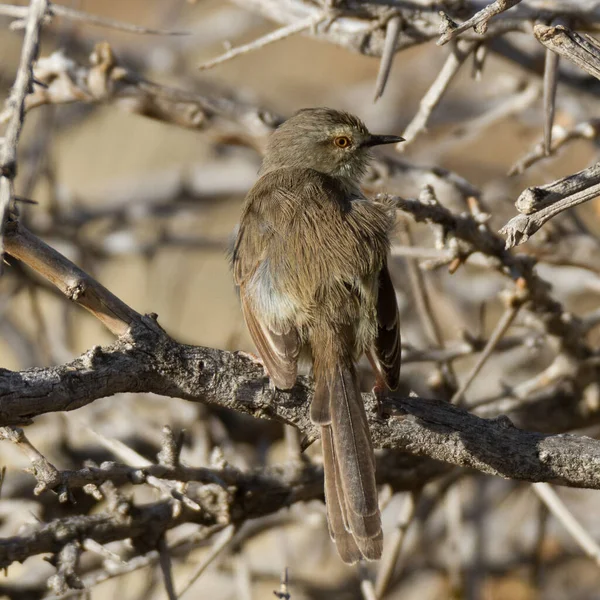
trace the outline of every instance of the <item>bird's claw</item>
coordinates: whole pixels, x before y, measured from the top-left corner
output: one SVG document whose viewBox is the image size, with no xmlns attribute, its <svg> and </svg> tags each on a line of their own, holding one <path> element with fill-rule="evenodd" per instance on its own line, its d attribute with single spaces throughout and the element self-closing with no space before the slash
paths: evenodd
<svg viewBox="0 0 600 600">
<path fill-rule="evenodd" d="M 250 360 L 252 362 L 256 364 L 260 365 L 264 367 L 264 363 L 260 356 L 256 355 L 255 354 L 243 351 L 239 350 L 241 351 L 238 351 L 238 355 Z"/>
<path fill-rule="evenodd" d="M 375 397 L 376 405 L 376 419 L 379 421 L 385 421 L 389 418 L 389 414 L 386 410 L 385 403 L 383 400 L 387 391 L 388 391 L 386 386 L 381 380 L 377 379 L 374 386 L 372 391 Z"/>
</svg>

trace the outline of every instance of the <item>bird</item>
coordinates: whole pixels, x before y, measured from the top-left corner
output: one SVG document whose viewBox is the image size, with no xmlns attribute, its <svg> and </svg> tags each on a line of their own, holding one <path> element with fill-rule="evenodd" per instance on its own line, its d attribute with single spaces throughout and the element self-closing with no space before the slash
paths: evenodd
<svg viewBox="0 0 600 600">
<path fill-rule="evenodd" d="M 305 108 L 286 120 L 270 135 L 257 180 L 246 197 L 231 257 L 234 280 L 239 292 L 243 316 L 265 369 L 275 387 L 284 390 L 294 387 L 300 364 L 311 363 L 315 384 L 310 409 L 311 421 L 320 427 L 324 470 L 324 491 L 329 532 L 343 561 L 352 564 L 362 559 L 378 560 L 382 555 L 383 538 L 375 475 L 375 458 L 355 364 L 364 353 L 375 370 L 376 384 L 392 391 L 399 386 L 401 345 L 398 306 L 386 259 L 396 218 L 390 207 L 366 198 L 359 185 L 371 159 L 372 146 L 402 142 L 401 136 L 372 134 L 359 118 L 347 112 L 326 108 Z"/>
</svg>

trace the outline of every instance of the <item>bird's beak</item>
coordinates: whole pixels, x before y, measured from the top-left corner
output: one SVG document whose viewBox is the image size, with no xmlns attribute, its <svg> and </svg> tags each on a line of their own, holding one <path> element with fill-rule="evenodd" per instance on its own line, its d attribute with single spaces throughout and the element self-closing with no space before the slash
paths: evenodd
<svg viewBox="0 0 600 600">
<path fill-rule="evenodd" d="M 398 143 L 404 141 L 404 138 L 398 136 L 390 135 L 379 135 L 371 134 L 362 144 L 362 146 L 372 147 L 373 146 L 387 144 Z"/>
</svg>

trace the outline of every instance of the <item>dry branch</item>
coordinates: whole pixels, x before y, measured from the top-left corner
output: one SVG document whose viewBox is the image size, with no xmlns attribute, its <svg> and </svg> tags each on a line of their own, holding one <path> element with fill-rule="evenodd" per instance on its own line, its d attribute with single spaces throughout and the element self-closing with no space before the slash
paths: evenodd
<svg viewBox="0 0 600 600">
<path fill-rule="evenodd" d="M 6 218 L 10 202 L 14 194 L 13 181 L 17 172 L 17 147 L 24 121 L 26 97 L 32 87 L 33 75 L 33 64 L 37 57 L 41 29 L 44 15 L 48 5 L 48 0 L 31 0 L 26 24 L 24 40 L 16 78 L 7 103 L 10 108 L 6 129 L 0 150 L 0 275 L 2 267 L 2 259 L 4 251 L 3 236 Z"/>
<path fill-rule="evenodd" d="M 552 128 L 551 142 L 549 153 L 550 156 L 554 155 L 558 149 L 571 142 L 578 139 L 593 140 L 597 139 L 600 131 L 600 120 L 596 119 L 590 119 L 569 128 L 556 125 Z M 508 175 L 514 175 L 521 174 L 528 168 L 547 156 L 544 139 L 541 143 L 536 144 L 534 148 L 517 161 L 508 171 Z"/>
<path fill-rule="evenodd" d="M 199 567 L 197 574 L 224 550 L 237 552 L 243 540 L 236 533 L 248 519 L 267 516 L 296 503 L 323 498 L 322 470 L 307 458 L 286 465 L 238 470 L 216 460 L 212 468 L 192 467 L 180 461 L 181 439 L 166 431 L 157 465 L 115 440 L 103 438 L 102 443 L 123 462 L 85 463 L 83 468 L 61 469 L 60 458 L 46 459 L 15 425 L 49 412 L 74 410 L 110 395 L 132 392 L 179 398 L 285 424 L 312 443 L 317 434 L 308 417 L 313 381 L 303 376 L 291 391 L 273 390 L 261 367 L 241 354 L 177 343 L 156 323 L 156 316 L 142 316 L 22 226 L 8 220 L 6 243 L 19 286 L 28 281 L 30 268 L 58 287 L 63 294 L 99 318 L 118 338 L 112 345 L 93 348 L 74 360 L 52 367 L 0 372 L 0 436 L 18 446 L 30 460 L 38 494 L 51 490 L 64 503 L 83 491 L 106 504 L 105 512 L 36 523 L 13 537 L 0 540 L 0 566 L 46 552 L 58 570 L 49 582 L 58 597 L 79 595 L 79 588 L 139 568 L 160 564 L 169 598 L 176 596 L 171 563 L 178 550 L 164 534 L 180 524 L 196 524 L 197 530 L 187 549 L 221 530 L 222 536 Z M 473 471 L 519 480 L 600 489 L 600 442 L 586 437 L 554 434 L 600 423 L 598 384 L 600 366 L 590 329 L 600 321 L 596 310 L 581 318 L 572 315 L 551 291 L 550 281 L 537 274 L 535 257 L 509 252 L 475 199 L 480 191 L 453 172 L 416 166 L 393 158 L 377 158 L 364 184 L 369 193 L 428 184 L 419 201 L 388 197 L 397 208 L 432 226 L 437 248 L 397 248 L 412 259 L 409 265 L 431 334 L 428 348 L 403 347 L 404 362 L 432 361 L 454 370 L 456 358 L 481 353 L 454 398 L 460 399 L 483 364 L 505 349 L 543 349 L 550 364 L 535 376 L 490 398 L 473 397 L 472 414 L 443 401 L 416 397 L 363 395 L 375 447 L 388 450 L 377 454 L 378 480 L 390 490 L 410 490 L 413 500 L 428 481 L 443 474 L 460 476 Z M 98 44 L 87 66 L 58 53 L 38 61 L 33 74 L 37 82 L 24 98 L 24 109 L 69 102 L 118 105 L 131 112 L 192 129 L 216 131 L 223 141 L 246 144 L 261 152 L 267 137 L 282 117 L 232 95 L 198 94 L 155 84 L 117 60 L 108 43 Z M 396 52 L 437 37 L 439 4 L 431 2 L 306 2 L 302 0 L 249 0 L 238 5 L 260 12 L 281 25 L 274 33 L 223 55 L 223 60 L 300 30 L 357 52 L 382 58 L 376 93 L 381 94 Z M 152 191 L 137 185 L 135 203 L 127 195 L 89 207 L 53 206 L 49 218 L 34 219 L 28 208 L 22 213 L 36 233 L 69 242 L 84 260 L 106 258 L 123 247 L 110 242 L 114 231 L 130 237 L 129 251 L 149 255 L 163 246 L 207 247 L 207 240 L 159 225 L 155 238 L 140 243 L 122 224 L 146 226 L 145 220 L 180 215 L 187 196 L 206 197 L 182 177 L 175 186 Z M 556 10 L 511 0 L 445 3 L 448 40 L 456 35 L 460 53 L 452 55 L 423 102 L 413 124 L 420 131 L 466 57 L 475 48 L 478 73 L 487 48 L 524 62 L 538 74 L 543 68 L 534 51 L 515 52 L 502 36 L 511 31 L 531 33 L 532 22 L 556 23 L 558 18 L 583 31 L 597 28 L 600 11 L 570 5 Z M 421 278 L 416 258 L 428 258 L 430 268 L 448 265 L 452 274 L 467 261 L 496 283 L 498 272 L 507 278 L 509 305 L 487 341 L 480 322 L 477 334 L 469 334 L 466 321 L 459 325 L 463 338 L 446 344 Z M 600 46 L 592 39 L 564 28 L 535 29 L 548 48 L 544 86 L 544 142 L 519 163 L 529 165 L 575 137 L 597 138 L 597 121 L 589 120 L 568 131 L 552 125 L 557 80 L 585 89 L 588 80 L 557 68 L 560 52 L 596 76 Z M 600 186 L 595 167 L 546 185 L 527 188 L 516 204 L 535 221 L 586 199 Z M 561 219 L 546 245 L 546 262 L 576 264 L 568 245 L 595 240 L 585 226 Z M 468 125 L 473 133 L 498 118 L 521 113 L 540 93 L 537 81 Z M 378 593 L 388 585 L 410 518 L 424 518 L 414 503 L 405 507 L 387 566 L 381 572 Z M 140 507 L 124 497 L 127 487 L 157 488 L 166 497 Z M 242 193 L 254 177 L 254 164 L 240 182 L 238 165 L 227 168 L 225 193 Z M 224 454 L 237 446 L 226 434 L 208 439 L 193 451 L 203 458 L 223 442 Z M 54 13 L 91 23 L 95 17 L 56 5 L 40 17 L 46 23 Z M 78 561 L 83 550 L 101 556 L 103 567 L 86 575 Z M 246 586 L 255 576 L 241 554 L 234 565 Z M 84 224 L 102 224 L 99 242 L 78 234 Z M 134 548 L 128 552 L 103 547 L 106 542 L 130 540 Z M 362 572 L 363 594 L 375 597 L 366 569 Z M 15 107 L 7 105 L 0 121 L 15 119 Z M 445 207 L 455 202 L 472 210 L 460 214 Z M 458 538 L 471 526 L 465 510 Z M 96 24 L 128 29 L 117 22 L 100 19 Z M 580 263 L 598 272 L 593 256 Z M 456 527 L 451 549 L 460 556 Z M 24 16 L 33 13 L 29 7 L 14 7 Z M 210 427 L 202 421 L 193 424 L 204 432 Z M 475 13 L 474 17 L 456 27 L 453 23 Z M 212 418 L 225 411 L 202 411 Z M 503 336 L 517 322 L 512 338 Z M 236 171 L 236 183 L 229 180 L 229 171 Z"/>
<path fill-rule="evenodd" d="M 526 307 L 539 316 L 548 335 L 556 339 L 560 350 L 578 357 L 588 357 L 591 351 L 582 339 L 580 325 L 576 318 L 567 317 L 564 308 L 550 293 L 550 285 L 536 274 L 531 258 L 521 255 L 514 255 L 505 249 L 504 240 L 475 218 L 465 215 L 456 215 L 437 202 L 429 203 L 396 197 L 388 197 L 386 201 L 391 202 L 399 209 L 410 214 L 418 221 L 423 221 L 442 228 L 444 237 L 451 236 L 462 242 L 455 257 L 463 261 L 476 251 L 491 259 L 491 264 L 500 272 L 515 282 L 527 299 Z"/>
<path fill-rule="evenodd" d="M 141 316 L 106 289 L 93 280 L 87 273 L 80 269 L 38 238 L 14 222 L 10 222 L 7 226 L 5 243 L 6 251 L 13 257 L 23 262 L 59 288 L 66 297 L 76 302 L 94 315 L 112 332 L 117 335 L 125 333 L 133 323 L 140 320 Z"/>
<path fill-rule="evenodd" d="M 251 143 L 260 148 L 266 137 L 281 120 L 265 109 L 247 104 L 232 98 L 206 96 L 165 86 L 148 81 L 130 69 L 120 65 L 108 43 L 98 43 L 90 57 L 90 66 L 82 66 L 58 52 L 39 60 L 34 71 L 35 80 L 39 83 L 34 86 L 33 92 L 25 98 L 24 111 L 48 104 L 63 104 L 77 102 L 95 103 L 116 102 L 129 112 L 185 127 L 195 129 L 203 129 L 219 120 L 235 124 L 239 133 L 248 136 Z M 0 115 L 0 123 L 11 117 L 12 111 L 8 106 Z"/>
<path fill-rule="evenodd" d="M 593 76 L 600 79 L 600 43 L 594 38 L 586 34 L 580 34 L 562 25 L 549 26 L 538 24 L 534 28 L 534 34 L 538 41 L 550 50 L 566 58 Z"/>
<path fill-rule="evenodd" d="M 421 133 L 426 129 L 427 123 L 433 111 L 440 101 L 462 65 L 468 56 L 472 53 L 475 48 L 475 43 L 471 42 L 460 42 L 452 48 L 450 53 L 438 75 L 420 102 L 419 109 L 404 132 L 403 135 L 405 142 L 397 145 L 397 149 L 401 151 Z"/>
<path fill-rule="evenodd" d="M 594 186 L 600 183 L 600 162 L 586 169 L 547 184 L 528 188 L 520 194 L 515 204 L 518 211 L 523 214 L 528 215 L 539 211 L 565 198 L 576 194 Z"/>
<path fill-rule="evenodd" d="M 317 435 L 308 413 L 313 384 L 303 377 L 291 391 L 276 390 L 270 386 L 260 366 L 240 354 L 180 344 L 171 339 L 152 318 L 142 317 L 128 308 L 129 327 L 112 346 L 96 347 L 69 364 L 20 372 L 0 371 L 0 418 L 3 425 L 26 421 L 37 415 L 60 410 L 73 410 L 103 397 L 125 392 L 149 392 L 224 407 L 257 417 L 273 419 L 291 425 L 313 438 Z M 600 477 L 595 466 L 600 460 L 600 443 L 587 438 L 550 436 L 518 430 L 505 418 L 487 421 L 440 401 L 417 398 L 385 398 L 385 406 L 405 418 L 392 418 L 383 422 L 377 417 L 376 400 L 372 394 L 364 394 L 375 447 L 397 449 L 460 466 L 467 466 L 491 474 L 532 481 L 546 481 L 582 487 L 600 487 Z M 30 265 L 68 290 L 61 276 L 69 276 L 73 269 L 65 258 L 57 259 L 55 250 L 46 254 L 53 259 L 45 264 L 38 253 Z M 108 295 L 105 289 L 88 276 L 85 296 L 74 296 L 74 300 L 87 308 L 88 298 L 102 297 L 104 304 L 102 315 L 124 310 L 121 301 Z M 32 236 L 19 228 L 11 234 L 11 244 L 18 248 L 21 237 L 27 242 Z M 21 257 L 28 261 L 29 254 L 24 252 Z"/>
<path fill-rule="evenodd" d="M 473 28 L 478 34 L 483 34 L 487 31 L 489 19 L 509 9 L 518 4 L 522 0 L 495 0 L 478 12 L 472 17 L 457 27 L 450 27 L 448 24 L 449 18 L 444 21 L 445 26 L 441 32 L 441 36 L 437 43 L 439 45 L 445 44 L 467 30 Z"/>
<path fill-rule="evenodd" d="M 318 16 L 308 18 L 278 29 L 248 44 L 233 48 L 221 55 L 202 64 L 198 68 L 201 70 L 206 70 L 232 59 L 240 55 L 248 53 L 270 44 L 281 40 L 312 27 L 316 27 L 319 23 L 325 19 L 325 15 L 316 15 Z"/>
<path fill-rule="evenodd" d="M 0 565 L 5 568 L 15 561 L 22 561 L 31 556 L 42 553 L 57 552 L 69 544 L 84 539 L 90 539 L 100 544 L 130 538 L 141 548 L 155 547 L 165 531 L 185 522 L 192 522 L 208 528 L 221 524 L 234 523 L 266 515 L 297 502 L 317 498 L 322 495 L 322 474 L 319 469 L 310 469 L 303 465 L 295 465 L 268 474 L 247 476 L 244 485 L 238 485 L 235 489 L 225 490 L 218 486 L 206 485 L 198 489 L 193 497 L 203 507 L 201 512 L 184 509 L 179 515 L 174 515 L 172 502 L 167 500 L 139 506 L 123 500 L 115 510 L 92 515 L 71 517 L 56 520 L 46 524 L 34 524 L 17 536 L 0 539 Z"/>
<path fill-rule="evenodd" d="M 240 354 L 177 344 L 148 320 L 142 324 L 111 346 L 90 351 L 71 363 L 62 366 L 18 372 L 2 371 L 0 375 L 0 413 L 3 423 L 24 421 L 40 414 L 62 410 L 73 410 L 104 397 L 125 392 L 148 392 L 219 406 L 261 418 L 268 418 L 292 425 L 311 437 L 318 434 L 309 420 L 308 407 L 312 393 L 311 382 L 304 378 L 289 392 L 271 389 L 260 367 Z M 418 398 L 386 398 L 383 406 L 408 418 L 391 418 L 383 423 L 376 418 L 376 398 L 371 394 L 364 394 L 375 447 L 397 449 L 457 465 L 471 467 L 490 474 L 531 481 L 545 481 L 581 487 L 600 487 L 600 479 L 596 465 L 600 458 L 600 442 L 582 437 L 549 436 L 520 430 L 512 426 L 508 419 L 484 420 L 441 401 Z M 78 473 L 79 483 L 105 477 L 101 470 Z M 130 477 L 132 472 L 116 469 L 117 480 Z M 171 475 L 166 468 L 160 467 L 155 471 Z"/>
<path fill-rule="evenodd" d="M 66 18 L 73 21 L 78 21 L 97 26 L 139 34 L 170 35 L 186 35 L 188 32 L 171 31 L 159 29 L 148 28 L 111 19 L 104 18 L 69 7 L 47 2 L 46 12 L 44 16 L 46 21 L 54 16 Z M 11 17 L 25 21 L 31 13 L 30 7 L 4 4 L 0 4 L 0 15 Z M 15 30 L 19 22 L 13 22 L 10 27 Z"/>
<path fill-rule="evenodd" d="M 522 214 L 512 218 L 500 231 L 506 238 L 506 247 L 509 248 L 525 242 L 547 222 L 554 217 L 564 211 L 594 199 L 600 195 L 600 162 L 589 168 L 543 186 L 527 188 L 519 197 L 516 202 L 516 207 Z"/>
<path fill-rule="evenodd" d="M 308 33 L 315 37 L 368 56 L 382 57 L 386 42 L 386 29 L 389 19 L 400 16 L 404 25 L 396 46 L 396 52 L 427 42 L 445 33 L 450 37 L 442 38 L 443 43 L 459 34 L 462 39 L 480 42 L 511 31 L 531 31 L 529 22 L 539 18 L 542 11 L 536 6 L 519 5 L 508 15 L 501 15 L 489 24 L 491 18 L 518 4 L 521 0 L 495 0 L 492 4 L 473 1 L 466 3 L 458 2 L 453 6 L 444 5 L 443 17 L 439 13 L 439 4 L 434 2 L 404 3 L 391 0 L 375 2 L 355 2 L 339 3 L 332 12 L 330 22 L 314 28 Z M 260 14 L 268 19 L 283 25 L 316 15 L 323 11 L 322 6 L 297 0 L 232 0 L 240 7 Z M 577 4 L 569 4 L 554 11 L 566 19 L 580 17 L 581 13 Z M 582 25 L 591 28 L 600 20 L 600 11 L 592 7 L 585 15 Z M 475 15 L 456 29 L 448 24 L 461 19 L 464 14 L 476 11 Z M 467 31 L 477 25 L 476 32 Z"/>
<path fill-rule="evenodd" d="M 228 141 L 233 140 L 248 145 L 261 152 L 268 136 L 284 118 L 262 107 L 238 100 L 235 94 L 228 96 L 208 96 L 173 88 L 149 81 L 119 63 L 108 43 L 104 42 L 96 45 L 90 59 L 90 65 L 81 65 L 59 52 L 39 59 L 34 70 L 35 79 L 42 85 L 35 85 L 32 93 L 26 97 L 25 111 L 44 105 L 56 105 L 80 102 L 97 104 L 111 102 L 129 112 L 183 127 L 200 130 L 214 130 Z M 382 156 L 376 158 L 365 183 L 366 187 L 394 189 L 407 178 L 418 181 L 437 182 L 452 193 L 464 196 L 479 195 L 479 190 L 457 174 L 439 167 L 422 167 L 394 158 Z M 11 117 L 10 106 L 0 113 L 0 124 Z M 106 212 L 107 208 L 98 208 L 91 211 Z M 71 215 L 63 215 L 66 220 Z"/>
</svg>

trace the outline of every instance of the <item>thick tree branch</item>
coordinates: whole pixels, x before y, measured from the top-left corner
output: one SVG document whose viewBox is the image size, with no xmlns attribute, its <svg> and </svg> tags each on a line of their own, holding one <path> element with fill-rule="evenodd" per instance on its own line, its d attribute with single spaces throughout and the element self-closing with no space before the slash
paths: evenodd
<svg viewBox="0 0 600 600">
<path fill-rule="evenodd" d="M 170 187 L 163 173 L 143 174 L 135 184 L 122 180 L 108 202 L 80 202 L 75 193 L 64 194 L 51 149 L 55 110 L 45 110 L 26 159 L 28 173 L 22 193 L 29 197 L 42 179 L 49 183 L 49 202 L 34 211 L 24 207 L 20 224 L 6 219 L 10 295 L 25 297 L 24 320 L 31 299 L 32 331 L 8 338 L 9 348 L 22 338 L 40 355 L 22 366 L 60 363 L 53 367 L 0 372 L 0 439 L 24 452 L 30 463 L 30 485 L 11 475 L 3 486 L 1 507 L 11 537 L 0 539 L 0 567 L 44 553 L 57 571 L 48 581 L 57 597 L 81 595 L 80 588 L 132 570 L 160 565 L 170 599 L 186 588 L 173 573 L 172 562 L 222 532 L 195 571 L 195 578 L 218 556 L 231 552 L 246 589 L 258 573 L 244 567 L 247 531 L 300 523 L 323 496 L 323 469 L 298 451 L 319 437 L 308 416 L 314 382 L 302 376 L 291 391 L 274 390 L 261 366 L 245 355 L 178 343 L 159 326 L 155 315 L 143 316 L 20 225 L 24 223 L 45 240 L 67 242 L 82 266 L 114 254 L 133 251 L 151 260 L 159 247 L 206 247 L 207 239 L 186 228 L 187 210 L 206 210 L 197 199 L 218 195 L 242 194 L 254 180 L 256 168 L 246 151 L 230 155 L 253 166 L 243 174 L 218 151 L 207 173 L 178 176 Z M 480 191 L 450 171 L 415 166 L 382 153 L 374 162 L 363 187 L 369 196 L 384 190 L 414 196 L 424 189 L 419 199 L 387 198 L 399 211 L 430 226 L 437 248 L 395 248 L 411 258 L 411 272 L 448 266 L 451 274 L 470 261 L 450 282 L 440 278 L 439 285 L 455 289 L 435 306 L 442 328 L 425 349 L 403 345 L 403 362 L 430 360 L 467 374 L 456 401 L 484 364 L 493 385 L 469 392 L 469 411 L 434 399 L 367 393 L 363 398 L 375 447 L 382 509 L 396 491 L 423 492 L 418 511 L 409 505 L 407 512 L 425 520 L 457 479 L 469 475 L 475 482 L 458 511 L 455 493 L 445 522 L 452 556 L 460 557 L 459 537 L 474 537 L 479 551 L 473 573 L 496 573 L 497 563 L 485 553 L 486 532 L 497 503 L 484 495 L 485 474 L 522 481 L 600 489 L 600 440 L 559 433 L 600 424 L 600 364 L 594 327 L 600 322 L 600 311 L 570 313 L 572 290 L 598 289 L 593 231 L 573 212 L 547 230 L 542 249 L 535 244 L 526 255 L 510 252 L 477 201 Z M 573 126 L 572 112 L 586 107 L 556 100 L 557 123 L 553 125 L 556 84 L 575 86 L 588 96 L 600 93 L 598 41 L 574 31 L 598 31 L 600 9 L 592 3 L 520 2 L 516 0 L 463 0 L 399 2 L 395 0 L 248 0 L 238 3 L 279 23 L 277 31 L 222 55 L 223 60 L 299 31 L 369 56 L 383 56 L 377 92 L 381 94 L 396 52 L 442 35 L 475 55 L 474 71 L 480 75 L 488 48 L 539 74 L 546 54 L 544 142 L 517 165 L 523 168 L 574 139 L 597 139 L 599 126 L 593 118 Z M 133 51 L 126 63 L 119 62 L 107 43 L 98 44 L 88 61 L 72 60 L 88 52 L 84 41 L 74 41 L 67 54 L 55 53 L 28 65 L 28 85 L 18 106 L 7 102 L 0 123 L 22 122 L 25 111 L 47 104 L 108 105 L 177 126 L 210 133 L 221 143 L 246 145 L 261 153 L 271 132 L 283 118 L 238 94 L 181 90 L 148 80 L 144 73 L 173 64 L 176 73 L 188 63 L 183 46 L 165 46 L 156 57 Z M 167 413 L 184 399 L 213 408 L 189 409 L 193 423 L 184 442 L 167 429 L 156 464 L 146 457 L 156 453 L 157 429 L 166 421 L 155 411 L 132 424 L 122 422 L 130 399 L 120 402 L 118 438 L 103 437 L 103 416 L 93 432 L 103 449 L 84 446 L 77 431 L 57 431 L 50 441 L 42 418 L 31 433 L 43 427 L 40 451 L 16 425 L 51 412 L 73 410 L 109 396 L 128 393 L 157 395 Z M 43 286 L 90 311 L 117 337 L 113 344 L 93 348 L 74 360 L 68 353 L 77 319 L 64 301 L 63 322 L 45 322 L 37 290 Z M 596 167 L 549 184 L 526 189 L 519 199 L 534 221 L 594 195 L 600 180 Z M 510 83 L 509 99 L 499 109 L 495 101 L 450 144 L 469 138 L 500 117 L 519 113 L 539 96 L 540 83 Z M 55 15 L 142 33 L 149 30 L 32 0 L 22 7 L 0 5 L 0 11 L 32 19 L 35 5 L 48 5 L 36 18 L 45 26 Z M 459 52 L 446 66 L 422 104 L 421 127 L 465 56 Z M 418 368 L 406 371 L 402 383 L 445 394 L 452 380 Z M 541 251 L 557 264 L 585 266 L 589 271 L 562 280 L 535 266 Z M 37 521 L 17 530 L 14 506 L 34 490 Z M 4 585 L 10 596 L 45 595 L 45 582 L 27 574 L 27 589 Z M 273 422 L 240 431 L 224 408 Z M 416 545 L 426 552 L 439 534 L 436 525 L 416 530 Z M 265 467 L 277 454 L 281 429 L 285 430 L 291 463 Z M 200 23 L 209 38 L 239 36 L 239 26 L 219 28 Z M 401 302 L 407 339 L 420 346 L 409 316 L 415 305 Z M 514 300 L 490 336 L 489 329 L 504 293 Z M 494 209 L 507 181 L 495 179 L 486 198 Z M 518 49 L 505 40 L 507 32 L 523 32 L 532 44 Z M 382 577 L 383 587 L 393 575 L 402 532 Z M 12 326 L 14 303 L 0 302 L 0 320 Z M 541 25 L 535 31 L 545 48 L 532 41 L 533 23 L 568 25 L 572 30 Z M 561 54 L 594 76 L 571 74 Z M 0 180 L 12 184 L 12 161 L 0 169 Z M 454 363 L 459 357 L 478 354 L 471 369 Z M 440 341 L 458 324 L 458 337 L 444 349 Z M 446 563 L 454 586 L 460 561 Z M 375 595 L 362 571 L 363 595 Z M 185 411 L 176 418 L 180 425 L 192 423 Z M 66 120 L 82 111 L 81 105 L 65 112 Z M 472 309 L 478 296 L 484 303 L 478 316 Z M 170 7 L 164 21 L 177 17 L 177 8 Z M 198 35 L 187 49 L 209 41 Z M 514 348 L 514 360 L 497 352 Z M 128 495 L 132 491 L 147 504 L 133 502 Z M 394 260 L 395 276 L 406 266 Z M 310 500 L 311 506 L 281 510 Z M 43 454 L 48 441 L 57 452 Z M 104 461 L 106 449 L 118 462 Z M 98 463 L 84 460 L 97 451 Z M 241 28 L 257 23 L 248 17 Z M 79 507 L 64 506 L 76 498 Z M 409 516 L 398 529 L 404 533 Z"/>
<path fill-rule="evenodd" d="M 0 416 L 3 424 L 23 421 L 40 414 L 62 410 L 73 410 L 103 397 L 125 392 L 149 392 L 227 408 L 256 417 L 273 419 L 294 426 L 314 440 L 318 433 L 309 419 L 309 406 L 312 393 L 311 381 L 303 377 L 291 391 L 280 391 L 271 387 L 260 366 L 241 354 L 179 344 L 167 336 L 151 319 L 146 318 L 112 346 L 93 349 L 69 364 L 45 369 L 33 369 L 21 372 L 0 371 Z M 545 435 L 516 429 L 507 418 L 485 420 L 441 401 L 419 398 L 386 398 L 383 405 L 401 418 L 378 419 L 375 396 L 364 393 L 375 448 L 391 448 L 504 477 L 534 481 L 547 481 L 570 486 L 600 488 L 600 442 L 585 437 Z"/>
<path fill-rule="evenodd" d="M 114 334 L 120 335 L 126 332 L 133 323 L 140 320 L 141 316 L 62 255 L 15 222 L 7 224 L 5 244 L 7 253 L 26 264 L 59 288 L 61 292 L 93 314 Z"/>
<path fill-rule="evenodd" d="M 268 418 L 292 425 L 314 439 L 317 433 L 310 420 L 308 408 L 312 394 L 312 381 L 302 377 L 291 391 L 280 391 L 271 386 L 261 367 L 241 354 L 180 344 L 170 338 L 151 317 L 142 317 L 63 257 L 22 228 L 11 223 L 9 238 L 12 252 L 66 293 L 72 289 L 71 278 L 84 282 L 83 293 L 69 295 L 72 299 L 96 314 L 116 332 L 125 331 L 114 344 L 105 348 L 95 347 L 71 363 L 44 369 L 38 368 L 20 372 L 0 371 L 0 425 L 24 422 L 43 413 L 76 409 L 103 397 L 125 392 L 147 392 L 220 406 L 258 417 Z M 506 421 L 485 420 L 440 401 L 409 398 L 385 398 L 387 407 L 410 418 L 381 420 L 377 417 L 376 398 L 371 394 L 364 394 L 375 447 L 398 449 L 460 466 L 472 467 L 486 473 L 531 481 L 546 481 L 582 487 L 600 487 L 600 478 L 595 467 L 600 456 L 600 443 L 586 438 L 563 438 L 521 431 Z M 495 256 L 511 271 L 522 269 L 519 275 L 532 289 L 540 285 L 531 272 L 503 249 L 500 239 L 462 217 L 454 217 L 438 204 L 422 204 L 420 209 L 401 199 L 392 199 L 406 210 L 410 207 L 428 213 L 427 218 L 453 228 L 456 235 L 475 244 L 479 250 Z M 530 290 L 537 295 L 545 293 L 543 285 L 540 291 Z M 545 302 L 549 308 L 554 306 L 548 297 Z"/>
</svg>

